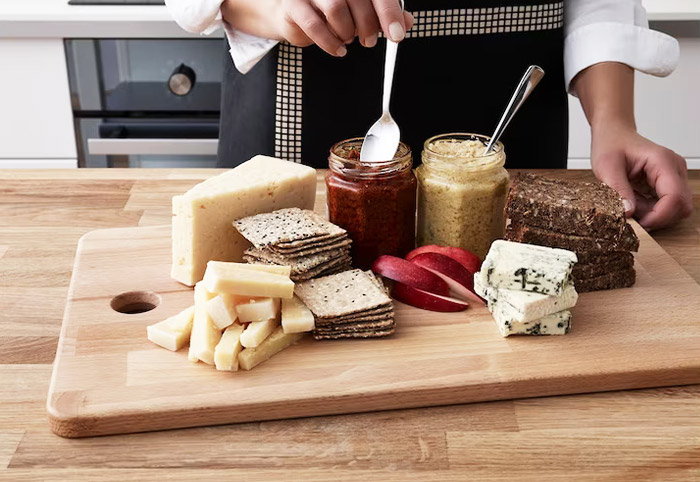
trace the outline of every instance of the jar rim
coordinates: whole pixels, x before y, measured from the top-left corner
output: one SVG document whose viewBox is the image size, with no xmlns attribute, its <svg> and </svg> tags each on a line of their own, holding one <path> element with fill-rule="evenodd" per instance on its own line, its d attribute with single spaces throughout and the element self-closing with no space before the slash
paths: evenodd
<svg viewBox="0 0 700 482">
<path fill-rule="evenodd" d="M 436 161 L 440 163 L 444 163 L 444 167 L 458 168 L 467 171 L 482 171 L 504 166 L 505 164 L 505 153 L 503 143 L 498 141 L 488 155 L 470 156 L 462 156 L 458 154 L 444 154 L 431 149 L 430 145 L 438 141 L 458 141 L 475 140 L 479 141 L 486 147 L 491 136 L 472 133 L 453 132 L 449 133 L 436 135 L 429 138 L 424 142 L 422 157 L 423 163 L 434 165 Z"/>
<path fill-rule="evenodd" d="M 464 158 L 463 156 L 447 154 L 442 154 L 430 149 L 430 144 L 440 140 L 448 141 L 449 140 L 476 140 L 482 142 L 485 148 L 492 137 L 474 133 L 455 132 L 432 136 L 424 142 L 424 149 L 430 152 L 437 157 L 454 158 Z M 504 147 L 501 141 L 498 141 L 493 147 L 491 151 L 488 155 L 470 156 L 471 159 L 478 159 L 490 157 L 503 151 Z"/>
<path fill-rule="evenodd" d="M 337 142 L 330 149 L 328 161 L 329 161 L 329 166 L 332 171 L 360 178 L 383 177 L 398 174 L 412 167 L 412 153 L 410 147 L 403 142 L 400 142 L 394 158 L 390 160 L 375 162 L 362 162 L 359 158 L 353 159 L 342 156 L 341 149 L 345 149 L 349 152 L 356 149 L 359 155 L 364 138 L 362 137 L 354 137 Z"/>
</svg>

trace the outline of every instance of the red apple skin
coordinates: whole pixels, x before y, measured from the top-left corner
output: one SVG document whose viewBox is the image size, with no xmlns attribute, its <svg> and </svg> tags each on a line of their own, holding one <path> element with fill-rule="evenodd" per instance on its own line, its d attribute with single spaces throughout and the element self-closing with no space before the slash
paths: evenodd
<svg viewBox="0 0 700 482">
<path fill-rule="evenodd" d="M 467 300 L 483 304 L 482 300 L 473 290 L 473 275 L 460 263 L 448 256 L 434 252 L 428 252 L 419 254 L 412 258 L 412 262 L 430 271 L 444 279 L 450 288 L 455 297 L 463 300 Z"/>
<path fill-rule="evenodd" d="M 458 312 L 466 310 L 469 304 L 464 301 L 429 293 L 429 292 L 414 288 L 399 282 L 394 282 L 392 288 L 392 297 L 397 300 L 404 303 L 419 308 L 439 312 Z"/>
<path fill-rule="evenodd" d="M 388 255 L 382 255 L 375 260 L 372 267 L 372 271 L 395 282 L 399 282 L 414 288 L 445 296 L 449 295 L 450 290 L 446 281 L 434 273 L 404 259 Z"/>
<path fill-rule="evenodd" d="M 415 249 L 408 253 L 405 258 L 410 261 L 417 256 L 424 253 L 438 253 L 449 257 L 460 263 L 463 266 L 473 275 L 474 273 L 478 272 L 481 266 L 481 261 L 479 257 L 467 250 L 461 248 L 435 245 L 426 245 Z"/>
</svg>

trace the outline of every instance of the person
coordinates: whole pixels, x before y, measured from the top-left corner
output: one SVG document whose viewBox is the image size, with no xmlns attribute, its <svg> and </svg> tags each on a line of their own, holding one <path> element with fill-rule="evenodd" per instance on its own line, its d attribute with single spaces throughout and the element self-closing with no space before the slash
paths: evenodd
<svg viewBox="0 0 700 482">
<path fill-rule="evenodd" d="M 325 168 L 330 145 L 345 138 L 362 136 L 379 116 L 384 48 L 376 48 L 380 34 L 400 43 L 396 67 L 391 112 L 400 127 L 402 139 L 412 148 L 416 161 L 424 140 L 435 134 L 458 131 L 491 133 L 518 79 L 530 63 L 542 66 L 547 74 L 503 135 L 508 168 L 566 168 L 568 133 L 567 92 L 578 97 L 592 130 L 591 161 L 595 176 L 620 192 L 628 216 L 635 216 L 646 230 L 664 228 L 691 214 L 692 206 L 685 159 L 637 133 L 634 115 L 634 69 L 660 77 L 671 73 L 679 60 L 679 44 L 669 36 L 649 29 L 641 0 L 407 0 L 405 12 L 397 0 L 165 0 L 176 22 L 187 31 L 208 34 L 223 26 L 233 62 L 227 61 L 223 86 L 218 165 L 231 168 L 256 154 L 267 154 Z"/>
</svg>

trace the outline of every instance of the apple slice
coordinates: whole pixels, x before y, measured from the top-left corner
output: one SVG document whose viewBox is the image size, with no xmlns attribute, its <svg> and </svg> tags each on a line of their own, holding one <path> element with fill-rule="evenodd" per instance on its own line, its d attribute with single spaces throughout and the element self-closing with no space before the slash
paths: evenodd
<svg viewBox="0 0 700 482">
<path fill-rule="evenodd" d="M 386 255 L 382 255 L 375 260 L 372 267 L 372 271 L 393 281 L 402 283 L 415 288 L 442 295 L 449 295 L 449 286 L 441 277 L 409 261 L 394 256 Z"/>
<path fill-rule="evenodd" d="M 458 262 L 472 274 L 478 272 L 481 266 L 481 261 L 479 257 L 467 250 L 461 248 L 435 245 L 428 245 L 419 247 L 409 252 L 404 259 L 411 260 L 422 253 L 438 253 L 449 257 Z"/>
<path fill-rule="evenodd" d="M 412 287 L 399 282 L 394 282 L 392 288 L 392 297 L 399 301 L 415 307 L 432 311 L 443 312 L 457 312 L 462 311 L 468 308 L 468 303 L 465 301 L 436 294 Z"/>
<path fill-rule="evenodd" d="M 412 258 L 411 262 L 416 264 L 440 277 L 447 283 L 455 297 L 460 299 L 472 301 L 481 304 L 485 304 L 483 300 L 473 291 L 473 279 L 474 275 L 467 270 L 464 266 L 452 258 L 448 256 L 434 252 L 428 252 L 419 254 Z"/>
</svg>

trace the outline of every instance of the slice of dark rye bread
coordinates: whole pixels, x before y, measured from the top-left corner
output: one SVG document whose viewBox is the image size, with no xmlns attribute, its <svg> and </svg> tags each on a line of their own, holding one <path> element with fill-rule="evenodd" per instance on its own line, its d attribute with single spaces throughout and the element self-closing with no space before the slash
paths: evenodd
<svg viewBox="0 0 700 482">
<path fill-rule="evenodd" d="M 636 278 L 636 272 L 633 267 L 629 269 L 618 271 L 595 277 L 583 279 L 574 279 L 574 285 L 577 292 L 582 293 L 594 291 L 614 289 L 629 287 L 635 284 Z"/>
<path fill-rule="evenodd" d="M 517 222 L 511 222 L 506 228 L 504 236 L 506 240 L 552 247 L 566 249 L 576 252 L 587 251 L 638 251 L 639 245 L 639 240 L 630 224 L 626 222 L 620 238 L 604 238 L 561 233 Z"/>
<path fill-rule="evenodd" d="M 576 253 L 578 258 L 578 265 L 603 264 L 623 262 L 624 261 L 632 265 L 634 261 L 634 255 L 628 251 L 581 251 Z"/>
<path fill-rule="evenodd" d="M 634 260 L 622 259 L 614 262 L 606 263 L 578 264 L 574 265 L 572 272 L 572 277 L 574 281 L 601 276 L 631 269 L 634 265 Z"/>
<path fill-rule="evenodd" d="M 541 228 L 557 232 L 600 238 L 621 239 L 626 225 L 622 200 L 617 192 L 600 182 L 573 181 L 548 178 L 527 173 L 518 173 L 513 177 L 506 204 L 506 214 L 513 222 Z"/>
</svg>

